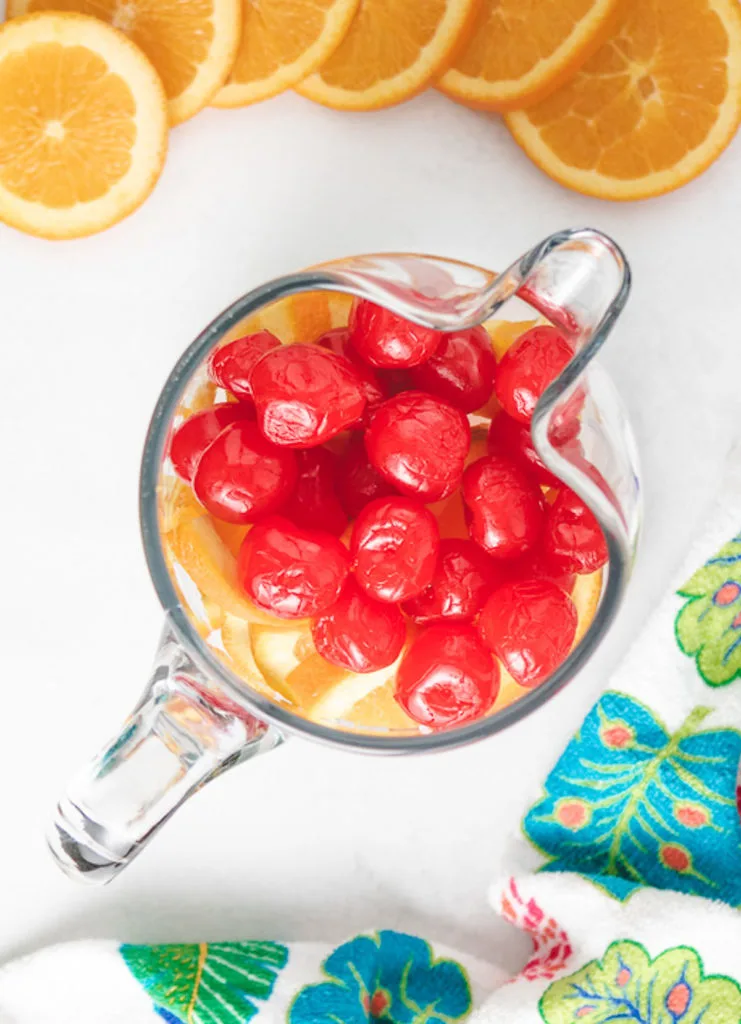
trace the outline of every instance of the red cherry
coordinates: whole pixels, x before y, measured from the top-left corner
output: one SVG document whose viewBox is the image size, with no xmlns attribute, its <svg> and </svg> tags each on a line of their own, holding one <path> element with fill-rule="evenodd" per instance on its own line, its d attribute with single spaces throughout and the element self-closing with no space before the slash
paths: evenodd
<svg viewBox="0 0 741 1024">
<path fill-rule="evenodd" d="M 337 328 L 327 332 L 318 339 L 316 344 L 324 348 L 348 359 L 352 364 L 360 379 L 362 391 L 366 399 L 366 405 L 363 416 L 363 426 L 368 424 L 373 413 L 385 398 L 385 391 L 376 373 L 368 364 L 363 361 L 349 344 L 350 334 L 348 328 Z"/>
<path fill-rule="evenodd" d="M 493 651 L 516 682 L 525 687 L 534 687 L 550 675 L 566 658 L 574 641 L 577 625 L 577 612 L 571 598 L 552 581 L 543 579 L 533 579 L 505 584 L 494 591 L 483 608 L 478 623 L 479 632 L 485 644 Z"/>
<path fill-rule="evenodd" d="M 196 413 L 179 426 L 171 438 L 169 453 L 175 472 L 186 482 L 191 483 L 198 462 L 205 450 L 227 426 L 235 422 L 251 419 L 254 411 L 245 404 L 224 403 L 216 405 L 209 409 Z"/>
<path fill-rule="evenodd" d="M 372 598 L 387 602 L 404 601 L 421 592 L 432 581 L 440 542 L 438 525 L 432 513 L 415 501 L 403 497 L 379 498 L 365 507 L 354 523 L 351 541 L 351 551 L 358 583 Z"/>
<path fill-rule="evenodd" d="M 538 400 L 549 385 L 556 379 L 574 356 L 573 347 L 560 331 L 550 326 L 539 326 L 524 332 L 505 353 L 498 365 L 494 390 L 497 398 L 506 412 L 520 422 L 529 423 Z"/>
<path fill-rule="evenodd" d="M 254 422 L 237 422 L 225 428 L 205 451 L 198 463 L 193 480 L 193 489 L 197 498 L 215 518 L 232 523 L 245 524 L 277 509 L 285 502 L 297 481 L 297 463 L 293 451 L 278 448 L 265 440 Z"/>
<path fill-rule="evenodd" d="M 341 458 L 336 477 L 337 492 L 345 512 L 353 520 L 366 505 L 378 498 L 392 495 L 396 493 L 395 489 L 381 476 L 371 463 L 367 454 L 363 437 L 358 435 L 353 438 Z"/>
<path fill-rule="evenodd" d="M 360 379 L 349 361 L 315 345 L 294 344 L 269 351 L 254 367 L 251 378 L 258 422 L 265 436 L 274 443 L 283 446 L 302 448 L 318 446 L 358 420 L 364 411 L 365 399 Z"/>
<path fill-rule="evenodd" d="M 240 398 L 252 398 L 252 390 L 250 380 L 252 371 L 258 360 L 267 352 L 281 346 L 280 340 L 268 331 L 261 331 L 237 339 L 213 351 L 208 362 L 208 369 L 211 379 L 221 387 Z"/>
<path fill-rule="evenodd" d="M 473 721 L 486 713 L 493 705 L 499 689 L 499 668 L 480 640 L 473 628 L 463 624 L 439 624 L 428 627 L 413 641 L 398 670 L 396 699 L 409 716 L 419 723 L 433 729 L 443 729 Z"/>
<path fill-rule="evenodd" d="M 334 453 L 323 447 L 296 451 L 298 478 L 292 494 L 282 509 L 282 514 L 297 525 L 305 528 L 322 529 L 338 536 L 344 533 L 348 520 L 338 498 L 335 488 L 338 459 Z"/>
<path fill-rule="evenodd" d="M 283 517 L 273 516 L 253 528 L 247 535 L 240 550 L 237 563 L 238 580 L 245 593 L 259 607 L 281 618 L 295 619 L 319 616 L 336 602 L 350 570 L 349 552 L 335 537 L 325 531 L 300 529 Z"/>
<path fill-rule="evenodd" d="M 361 358 L 372 366 L 384 368 L 408 368 L 424 362 L 435 352 L 442 336 L 441 332 L 418 326 L 367 300 L 356 300 L 351 313 L 349 326 L 350 332 L 350 342 Z"/>
<path fill-rule="evenodd" d="M 512 461 L 504 456 L 486 456 L 471 464 L 464 473 L 461 491 L 465 506 L 465 513 L 472 539 L 491 555 L 505 559 L 519 557 L 534 548 L 543 531 L 545 512 L 542 492 L 530 476 Z"/>
<path fill-rule="evenodd" d="M 490 337 L 484 328 L 476 327 L 469 330 L 443 334 L 442 339 L 436 351 L 427 361 L 410 372 L 412 387 L 438 396 L 466 413 L 480 409 L 489 399 L 493 391 L 496 362 Z"/>
<path fill-rule="evenodd" d="M 488 437 L 488 450 L 491 455 L 506 455 L 531 474 L 535 480 L 548 486 L 560 486 L 560 480 L 547 469 L 534 447 L 529 425 L 522 424 L 501 411 L 491 421 Z"/>
<path fill-rule="evenodd" d="M 312 635 L 317 651 L 330 663 L 357 673 L 373 672 L 391 665 L 399 657 L 406 638 L 406 623 L 397 605 L 377 601 L 368 596 L 351 576 L 347 581 L 337 602 L 313 624 Z"/>
<path fill-rule="evenodd" d="M 470 428 L 464 413 L 438 398 L 416 391 L 408 391 L 388 400 L 379 407 L 365 435 L 366 446 L 370 460 L 383 477 L 395 486 L 400 492 L 415 496 L 426 502 L 434 502 L 452 494 L 459 485 L 470 443 Z"/>
<path fill-rule="evenodd" d="M 594 515 L 572 490 L 564 487 L 547 513 L 544 534 L 543 547 L 546 557 L 563 571 L 580 574 L 589 574 L 601 568 L 608 561 L 608 550 L 604 535 Z"/>
<path fill-rule="evenodd" d="M 438 557 L 433 578 L 429 586 L 416 597 L 405 603 L 404 610 L 416 623 L 421 624 L 446 620 L 469 621 L 477 615 L 494 586 L 502 579 L 502 569 L 473 541 L 453 538 L 441 540 Z"/>
<path fill-rule="evenodd" d="M 512 562 L 508 562 L 503 567 L 506 571 L 507 580 L 512 582 L 533 578 L 550 580 L 567 593 L 571 595 L 576 579 L 576 575 L 560 568 L 551 561 L 540 546 L 533 551 Z"/>
</svg>

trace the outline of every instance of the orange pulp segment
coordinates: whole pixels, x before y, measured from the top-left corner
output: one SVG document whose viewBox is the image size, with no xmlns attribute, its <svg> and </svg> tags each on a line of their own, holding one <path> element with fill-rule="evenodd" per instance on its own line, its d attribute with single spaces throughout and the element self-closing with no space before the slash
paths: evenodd
<svg viewBox="0 0 741 1024">
<path fill-rule="evenodd" d="M 226 83 L 213 99 L 213 105 L 220 107 L 242 106 L 264 100 L 293 87 L 323 64 L 337 47 L 348 30 L 360 0 L 259 0 L 243 0 L 243 24 L 241 38 L 233 67 Z"/>
<path fill-rule="evenodd" d="M 142 203 L 157 181 L 163 165 L 167 142 L 167 119 L 165 97 L 159 78 L 144 54 L 125 37 L 99 20 L 73 13 L 42 13 L 11 20 L 0 27 L 0 220 L 29 233 L 48 238 L 72 238 L 94 233 L 122 219 Z"/>
<path fill-rule="evenodd" d="M 506 122 L 516 141 L 536 164 L 558 182 L 581 193 L 614 200 L 631 200 L 655 196 L 676 189 L 702 173 L 721 153 L 741 123 L 741 6 L 737 0 L 627 0 L 624 20 L 616 32 L 582 68 L 570 82 L 534 107 L 506 115 Z"/>
<path fill-rule="evenodd" d="M 297 86 L 297 91 L 309 99 L 335 109 L 356 110 L 378 109 L 402 102 L 419 93 L 442 72 L 458 49 L 465 44 L 473 28 L 478 0 L 376 0 L 363 0 L 345 38 L 330 58 L 314 73 Z"/>
<path fill-rule="evenodd" d="M 619 0 L 485 0 L 475 30 L 466 48 L 462 50 L 438 83 L 438 87 L 451 98 L 471 107 L 499 111 L 524 107 L 544 97 L 572 76 L 581 65 L 609 35 L 615 24 Z"/>
</svg>

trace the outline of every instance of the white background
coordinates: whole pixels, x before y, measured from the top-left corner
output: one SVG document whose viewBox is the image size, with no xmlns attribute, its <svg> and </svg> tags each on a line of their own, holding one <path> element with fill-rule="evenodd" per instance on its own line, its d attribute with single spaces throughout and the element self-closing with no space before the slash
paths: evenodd
<svg viewBox="0 0 741 1024">
<path fill-rule="evenodd" d="M 741 360 L 741 267 L 737 239 L 741 222 L 741 140 L 698 182 L 666 198 L 625 206 L 588 199 L 568 193 L 528 163 L 499 122 L 456 107 L 434 92 L 395 110 L 368 115 L 334 114 L 291 95 L 241 112 L 207 112 L 175 130 L 163 179 L 142 210 L 102 236 L 73 243 L 45 243 L 0 227 L 1 460 L 0 630 L 2 635 L 0 730 L 0 959 L 51 941 L 90 935 L 133 941 L 264 937 L 341 939 L 350 931 L 379 925 L 409 929 L 514 967 L 525 947 L 496 920 L 485 902 L 486 885 L 497 872 L 503 846 L 556 754 L 665 587 L 717 481 L 737 416 Z M 80 888 L 58 873 L 44 847 L 43 831 L 66 778 L 113 733 L 140 693 L 160 630 L 160 615 L 140 548 L 137 517 L 137 466 L 150 412 L 173 361 L 207 322 L 235 297 L 271 276 L 342 255 L 383 250 L 424 250 L 494 267 L 504 265 L 553 229 L 587 224 L 614 234 L 632 261 L 636 285 L 627 311 L 604 356 L 631 414 L 642 453 L 647 511 L 641 556 L 621 619 L 588 669 L 565 693 L 513 731 L 473 748 L 433 757 L 384 761 L 340 754 L 298 740 L 227 775 L 190 802 L 132 867 L 106 890 Z"/>
</svg>

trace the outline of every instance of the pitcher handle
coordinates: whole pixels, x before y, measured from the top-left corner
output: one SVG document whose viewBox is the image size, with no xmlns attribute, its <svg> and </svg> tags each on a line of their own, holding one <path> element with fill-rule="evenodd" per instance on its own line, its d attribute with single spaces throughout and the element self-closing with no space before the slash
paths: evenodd
<svg viewBox="0 0 741 1024">
<path fill-rule="evenodd" d="M 275 747 L 283 737 L 272 727 L 227 701 L 216 701 L 207 681 L 180 643 L 168 623 L 159 648 L 155 667 L 144 695 L 118 735 L 75 777 L 59 802 L 47 838 L 55 861 L 70 878 L 90 884 L 105 884 L 132 861 L 164 823 L 188 797 L 226 769 Z"/>
</svg>

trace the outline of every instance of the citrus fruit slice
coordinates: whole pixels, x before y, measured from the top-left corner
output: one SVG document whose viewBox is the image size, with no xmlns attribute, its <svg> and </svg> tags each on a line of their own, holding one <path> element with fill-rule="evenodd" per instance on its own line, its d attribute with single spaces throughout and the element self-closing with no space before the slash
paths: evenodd
<svg viewBox="0 0 741 1024">
<path fill-rule="evenodd" d="M 438 83 L 438 88 L 451 98 L 471 107 L 490 110 L 510 110 L 525 106 L 544 97 L 569 78 L 609 35 L 616 22 L 615 13 L 621 0 L 503 0 L 485 0 L 474 32 L 467 46 L 457 57 Z"/>
<path fill-rule="evenodd" d="M 419 731 L 419 726 L 402 711 L 394 696 L 395 678 L 403 653 L 393 665 L 373 673 L 356 674 L 329 664 L 316 652 L 309 629 L 305 627 L 282 629 L 260 624 L 247 624 L 227 616 L 222 631 L 223 643 L 238 673 L 241 665 L 255 665 L 267 685 L 292 703 L 298 712 L 320 723 L 369 731 L 400 730 Z M 602 571 L 577 578 L 571 594 L 579 617 L 574 645 L 580 641 L 594 617 L 602 590 Z M 513 703 L 530 691 L 519 685 L 502 667 L 500 691 L 490 715 Z"/>
<path fill-rule="evenodd" d="M 286 297 L 263 308 L 242 320 L 225 334 L 221 344 L 226 344 L 244 335 L 266 330 L 271 332 L 285 344 L 300 342 L 311 343 L 329 330 L 347 325 L 353 298 L 342 293 L 326 292 L 307 292 Z"/>
<path fill-rule="evenodd" d="M 305 628 L 281 630 L 254 624 L 249 630 L 254 661 L 269 686 L 292 702 L 299 712 L 314 720 L 328 724 L 335 724 L 345 719 L 357 705 L 382 686 L 394 680 L 402 655 L 394 664 L 375 672 L 359 674 L 331 665 L 318 654 L 312 640 L 310 630 Z M 224 640 L 225 648 L 233 654 L 235 637 L 229 635 Z M 247 635 L 243 632 L 240 639 L 243 645 Z"/>
<path fill-rule="evenodd" d="M 741 120 L 741 6 L 737 0 L 628 0 L 624 21 L 613 37 L 585 64 L 572 80 L 534 107 L 506 115 L 506 122 L 517 143 L 540 168 L 561 184 L 584 194 L 615 200 L 630 200 L 656 196 L 677 188 L 698 176 L 716 159 L 734 135 Z"/>
<path fill-rule="evenodd" d="M 228 665 L 247 685 L 261 693 L 274 699 L 276 695 L 267 684 L 262 673 L 256 664 L 250 641 L 250 624 L 244 620 L 227 614 L 222 617 L 221 628 L 221 638 Z"/>
<path fill-rule="evenodd" d="M 518 322 L 496 319 L 487 321 L 484 325 L 490 336 L 496 357 L 498 362 L 513 343 L 523 333 L 537 324 L 538 320 L 531 320 Z"/>
<path fill-rule="evenodd" d="M 297 86 L 297 91 L 309 99 L 335 109 L 356 110 L 378 109 L 399 103 L 419 93 L 442 72 L 458 49 L 466 43 L 474 24 L 477 0 L 387 0 L 363 0 L 345 38 L 321 68 Z"/>
<path fill-rule="evenodd" d="M 242 106 L 264 100 L 294 86 L 322 65 L 338 46 L 349 27 L 360 0 L 265 0 L 244 0 L 241 40 L 228 81 L 212 100 L 216 107 Z"/>
<path fill-rule="evenodd" d="M 240 38 L 241 16 L 240 0 L 8 0 L 8 16 L 13 17 L 43 10 L 68 11 L 90 15 L 107 22 L 127 35 L 148 57 L 161 79 L 167 96 L 170 124 L 180 123 L 204 108 L 227 78 L 232 65 Z"/>
<path fill-rule="evenodd" d="M 179 567 L 197 589 L 202 600 L 207 599 L 227 613 L 254 623 L 267 623 L 274 629 L 280 629 L 281 621 L 260 609 L 245 597 L 237 583 L 236 558 L 217 531 L 211 518 L 202 509 L 203 515 L 186 518 L 176 523 L 164 536 L 170 564 Z"/>
<path fill-rule="evenodd" d="M 71 238 L 95 233 L 124 218 L 142 203 L 157 181 L 163 165 L 167 141 L 167 117 L 164 90 L 151 64 L 135 45 L 105 23 L 76 13 L 42 13 L 8 21 L 0 29 L 0 220 L 29 233 L 48 238 Z"/>
</svg>

